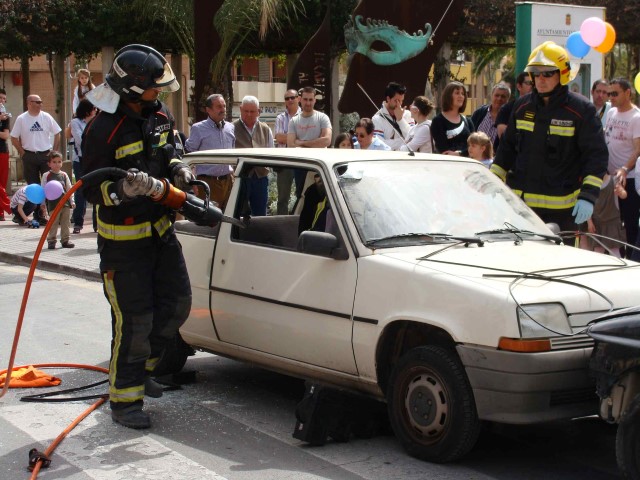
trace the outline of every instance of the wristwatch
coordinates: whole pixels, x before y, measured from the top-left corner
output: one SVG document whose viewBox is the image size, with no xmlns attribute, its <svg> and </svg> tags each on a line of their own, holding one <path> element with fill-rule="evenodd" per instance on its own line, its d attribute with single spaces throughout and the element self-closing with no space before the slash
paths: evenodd
<svg viewBox="0 0 640 480">
<path fill-rule="evenodd" d="M 628 174 L 629 170 L 626 166 L 622 166 L 621 169 L 625 171 L 626 174 L 627 172 Z"/>
</svg>

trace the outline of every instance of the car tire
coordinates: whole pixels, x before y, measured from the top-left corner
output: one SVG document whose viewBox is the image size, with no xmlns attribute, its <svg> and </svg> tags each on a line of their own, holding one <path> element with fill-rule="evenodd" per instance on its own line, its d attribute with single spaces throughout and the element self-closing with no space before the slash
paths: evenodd
<svg viewBox="0 0 640 480">
<path fill-rule="evenodd" d="M 623 414 L 618 427 L 616 438 L 616 454 L 618 466 L 622 473 L 624 478 L 633 479 L 640 479 L 640 394 L 638 394 L 631 403 L 629 409 Z"/>
<path fill-rule="evenodd" d="M 436 463 L 450 462 L 461 458 L 473 448 L 479 435 L 481 424 L 478 418 L 472 390 L 460 361 L 455 353 L 441 347 L 432 345 L 412 349 L 404 355 L 393 369 L 387 393 L 387 402 L 390 421 L 395 434 L 409 454 L 417 458 Z"/>
<path fill-rule="evenodd" d="M 153 371 L 153 376 L 156 377 L 173 374 L 180 372 L 184 366 L 189 356 L 195 355 L 195 351 L 184 341 L 179 333 L 177 333 L 173 340 L 168 344 L 161 359 Z"/>
</svg>

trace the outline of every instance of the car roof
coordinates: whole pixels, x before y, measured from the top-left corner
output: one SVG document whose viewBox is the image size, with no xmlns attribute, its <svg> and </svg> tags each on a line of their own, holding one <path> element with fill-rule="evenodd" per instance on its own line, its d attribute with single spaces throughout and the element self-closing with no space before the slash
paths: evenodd
<svg viewBox="0 0 640 480">
<path fill-rule="evenodd" d="M 471 162 L 475 161 L 465 157 L 458 157 L 446 155 L 417 153 L 411 156 L 409 152 L 387 151 L 380 151 L 351 149 L 313 148 L 245 148 L 243 149 L 229 149 L 207 150 L 189 153 L 183 159 L 188 163 L 200 163 L 204 160 L 223 160 L 224 158 L 235 157 L 234 159 L 241 157 L 247 157 L 269 159 L 276 159 L 307 160 L 324 163 L 329 167 L 347 162 L 359 161 L 424 160 L 451 162 L 458 162 L 462 161 Z"/>
</svg>

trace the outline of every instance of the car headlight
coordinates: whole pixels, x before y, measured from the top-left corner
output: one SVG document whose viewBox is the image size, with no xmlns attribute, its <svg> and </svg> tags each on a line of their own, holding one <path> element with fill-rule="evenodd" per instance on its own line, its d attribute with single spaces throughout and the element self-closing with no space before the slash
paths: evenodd
<svg viewBox="0 0 640 480">
<path fill-rule="evenodd" d="M 559 303 L 549 303 L 545 304 L 536 304 L 522 305 L 517 308 L 517 314 L 520 330 L 521 338 L 531 338 L 552 337 L 564 335 L 571 335 L 572 331 L 566 311 L 563 305 Z"/>
</svg>

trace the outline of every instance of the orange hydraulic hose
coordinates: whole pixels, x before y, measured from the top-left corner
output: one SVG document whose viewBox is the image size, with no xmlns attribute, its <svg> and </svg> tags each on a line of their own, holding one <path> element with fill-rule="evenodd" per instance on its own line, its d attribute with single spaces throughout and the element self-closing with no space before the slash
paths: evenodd
<svg viewBox="0 0 640 480">
<path fill-rule="evenodd" d="M 0 394 L 1 399 L 7 392 L 10 384 L 11 376 L 14 366 L 14 362 L 31 286 L 33 278 L 38 261 L 44 242 L 60 211 L 72 194 L 82 186 L 82 181 L 80 178 L 65 195 L 61 198 L 53 212 L 51 213 L 50 220 L 45 227 L 31 263 L 26 283 L 14 336 L 11 352 L 7 369 L 0 372 L 7 374 L 4 386 Z M 88 408 L 69 425 L 65 428 L 44 452 L 46 456 L 50 456 L 67 434 L 92 412 L 106 401 L 106 397 L 99 399 Z M 108 373 L 108 369 L 102 367 L 76 364 L 64 364 L 44 363 L 33 366 L 43 368 L 49 367 L 80 368 Z M 32 470 L 31 480 L 35 480 L 42 465 L 42 461 L 38 461 Z M 15 369 L 24 368 L 24 366 L 15 368 Z"/>
<path fill-rule="evenodd" d="M 93 411 L 106 401 L 106 398 L 100 398 L 80 415 L 58 435 L 58 436 L 45 451 L 44 454 L 49 457 L 62 440 L 66 437 L 68 433 Z M 34 467 L 30 480 L 35 480 L 40 470 L 42 464 L 42 460 L 39 460 Z"/>
<path fill-rule="evenodd" d="M 13 365 L 26 309 L 27 302 L 36 266 L 46 238 L 56 219 L 58 214 L 72 194 L 82 186 L 82 181 L 80 178 L 72 187 L 60 200 L 51 215 L 50 220 L 45 226 L 43 233 L 34 253 L 26 283 L 16 327 L 10 356 L 8 366 L 6 372 L 13 372 Z M 8 374 L 3 388 L 0 394 L 0 399 L 7 393 L 10 382 L 10 374 Z"/>
</svg>

